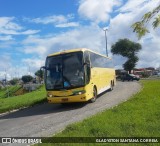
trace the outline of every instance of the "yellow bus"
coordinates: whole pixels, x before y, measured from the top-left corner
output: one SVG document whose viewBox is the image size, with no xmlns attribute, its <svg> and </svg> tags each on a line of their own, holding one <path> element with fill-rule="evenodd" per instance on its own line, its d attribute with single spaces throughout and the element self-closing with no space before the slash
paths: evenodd
<svg viewBox="0 0 160 146">
<path fill-rule="evenodd" d="M 88 101 L 95 102 L 98 94 L 99 94 L 109 89 L 112 90 L 116 82 L 115 70 L 111 59 L 103 55 L 101 55 L 88 49 L 83 48 L 81 49 L 77 49 L 64 51 L 48 55 L 46 59 L 46 62 L 44 67 L 43 67 L 45 71 L 45 84 L 47 92 L 47 98 L 49 103 L 61 103 L 80 102 L 84 102 Z"/>
</svg>

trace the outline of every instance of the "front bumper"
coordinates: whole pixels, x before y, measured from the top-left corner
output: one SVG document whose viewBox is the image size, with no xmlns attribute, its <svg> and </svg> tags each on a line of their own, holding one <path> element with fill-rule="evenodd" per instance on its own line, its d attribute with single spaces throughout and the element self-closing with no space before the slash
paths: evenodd
<svg viewBox="0 0 160 146">
<path fill-rule="evenodd" d="M 85 102 L 89 100 L 90 99 L 87 99 L 85 94 L 81 94 L 83 95 L 68 96 L 58 97 L 47 97 L 48 103 L 64 103 L 79 102 Z"/>
</svg>

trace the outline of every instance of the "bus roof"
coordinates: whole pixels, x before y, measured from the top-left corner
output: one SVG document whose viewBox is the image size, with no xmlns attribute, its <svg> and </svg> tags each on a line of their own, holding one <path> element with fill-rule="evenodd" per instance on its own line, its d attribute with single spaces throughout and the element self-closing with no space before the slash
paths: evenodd
<svg viewBox="0 0 160 146">
<path fill-rule="evenodd" d="M 58 55 L 69 53 L 83 51 L 81 52 L 88 51 L 94 53 L 107 58 L 110 59 L 111 59 L 111 58 L 96 52 L 86 48 L 76 48 L 78 49 L 74 49 L 66 50 L 62 51 L 51 54 L 48 55 L 48 57 Z"/>
</svg>

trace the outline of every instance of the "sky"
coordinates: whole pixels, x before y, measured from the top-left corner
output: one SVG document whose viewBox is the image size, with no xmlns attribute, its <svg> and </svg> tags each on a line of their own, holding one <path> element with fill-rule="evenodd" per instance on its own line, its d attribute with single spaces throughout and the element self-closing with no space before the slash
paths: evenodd
<svg viewBox="0 0 160 146">
<path fill-rule="evenodd" d="M 4 79 L 5 74 L 8 80 L 10 79 L 20 77 L 24 75 L 30 75 L 34 76 L 34 74 L 40 67 L 44 65 L 45 61 L 47 55 L 52 53 L 75 48 L 87 48 L 105 55 L 106 52 L 105 47 L 105 33 L 103 29 L 107 27 L 107 46 L 109 54 L 113 59 L 116 69 L 120 69 L 126 60 L 126 59 L 121 56 L 113 55 L 110 51 L 112 45 L 120 39 L 127 38 L 142 45 L 142 50 L 137 54 L 139 58 L 136 68 L 151 67 L 160 68 L 160 27 L 154 30 L 151 23 L 146 24 L 150 32 L 139 41 L 131 26 L 133 23 L 139 21 L 145 13 L 152 10 L 160 4 L 160 0 L 22 0 L 0 0 L 0 59 L 1 57 L 0 66 L 0 79 Z"/>
</svg>

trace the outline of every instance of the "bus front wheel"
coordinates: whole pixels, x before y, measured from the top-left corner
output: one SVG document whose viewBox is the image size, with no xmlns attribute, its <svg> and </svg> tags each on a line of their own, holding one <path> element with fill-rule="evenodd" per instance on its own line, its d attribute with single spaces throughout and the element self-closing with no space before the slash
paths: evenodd
<svg viewBox="0 0 160 146">
<path fill-rule="evenodd" d="M 112 91 L 114 86 L 114 84 L 111 80 L 110 87 L 110 91 Z"/>
<path fill-rule="evenodd" d="M 96 101 L 97 97 L 97 91 L 95 87 L 93 89 L 93 96 L 90 101 L 92 102 L 92 103 Z"/>
</svg>

